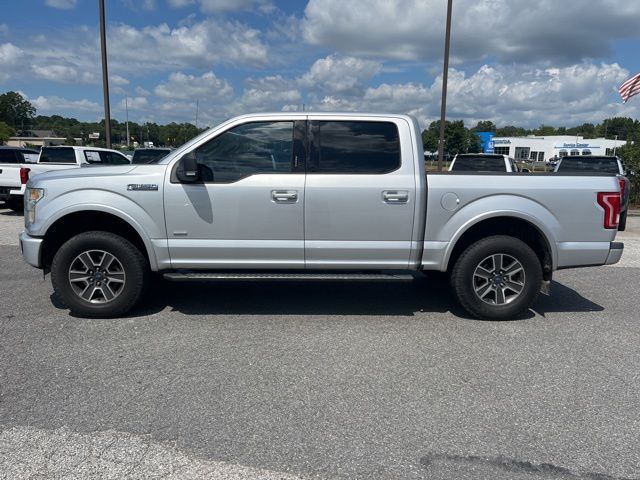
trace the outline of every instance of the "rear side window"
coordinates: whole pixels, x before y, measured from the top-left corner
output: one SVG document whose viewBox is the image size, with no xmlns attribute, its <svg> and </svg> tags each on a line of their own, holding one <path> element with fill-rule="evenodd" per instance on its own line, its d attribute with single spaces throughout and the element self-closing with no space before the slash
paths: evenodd
<svg viewBox="0 0 640 480">
<path fill-rule="evenodd" d="M 596 172 L 617 174 L 619 173 L 618 160 L 614 157 L 610 158 L 602 157 L 587 156 L 585 157 L 564 157 L 561 162 L 558 168 L 557 172 Z"/>
<path fill-rule="evenodd" d="M 69 163 L 76 164 L 75 153 L 72 148 L 46 148 L 46 147 L 42 149 L 41 155 L 39 161 L 41 163 Z"/>
<path fill-rule="evenodd" d="M 458 156 L 453 165 L 452 171 L 466 171 L 489 172 L 506 172 L 504 157 L 478 156 Z"/>
<path fill-rule="evenodd" d="M 321 173 L 364 174 L 382 174 L 391 172 L 399 168 L 401 163 L 400 144 L 398 130 L 395 124 L 387 122 L 331 121 L 319 121 L 313 128 L 314 143 L 316 147 L 312 160 L 312 166 L 311 171 Z"/>
<path fill-rule="evenodd" d="M 0 163 L 19 163 L 15 153 L 14 150 L 8 149 L 0 149 Z"/>
</svg>

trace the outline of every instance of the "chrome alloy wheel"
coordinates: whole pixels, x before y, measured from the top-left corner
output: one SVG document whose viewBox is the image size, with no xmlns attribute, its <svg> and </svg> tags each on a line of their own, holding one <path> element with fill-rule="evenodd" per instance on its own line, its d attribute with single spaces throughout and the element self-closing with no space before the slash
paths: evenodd
<svg viewBox="0 0 640 480">
<path fill-rule="evenodd" d="M 491 305 L 502 305 L 511 303 L 518 298 L 523 291 L 525 286 L 525 273 L 522 264 L 515 258 L 510 255 L 498 253 L 489 256 L 483 259 L 476 267 L 473 276 L 473 289 L 478 298 L 484 302 Z"/>
<path fill-rule="evenodd" d="M 85 301 L 96 304 L 102 304 L 110 302 L 121 293 L 125 285 L 126 277 L 122 264 L 114 255 L 102 250 L 88 250 L 78 255 L 71 263 L 69 269 L 69 282 L 75 294 Z"/>
</svg>

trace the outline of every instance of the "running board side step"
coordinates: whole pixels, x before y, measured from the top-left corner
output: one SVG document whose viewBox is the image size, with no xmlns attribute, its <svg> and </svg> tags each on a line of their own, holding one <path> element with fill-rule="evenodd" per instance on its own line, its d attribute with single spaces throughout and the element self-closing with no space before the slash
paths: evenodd
<svg viewBox="0 0 640 480">
<path fill-rule="evenodd" d="M 404 273 L 291 273 L 217 273 L 195 272 L 173 272 L 162 275 L 166 280 L 179 282 L 200 281 L 309 281 L 411 281 L 414 279 L 413 275 Z"/>
</svg>

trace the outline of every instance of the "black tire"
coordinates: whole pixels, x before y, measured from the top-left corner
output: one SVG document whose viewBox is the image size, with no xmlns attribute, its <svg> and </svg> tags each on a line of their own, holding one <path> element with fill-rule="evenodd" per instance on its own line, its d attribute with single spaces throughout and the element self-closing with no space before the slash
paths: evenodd
<svg viewBox="0 0 640 480">
<path fill-rule="evenodd" d="M 542 270 L 540 260 L 532 249 L 522 241 L 513 237 L 500 235 L 482 239 L 469 246 L 456 261 L 450 275 L 450 283 L 460 305 L 471 315 L 476 318 L 496 320 L 514 319 L 520 316 L 530 308 L 539 293 L 542 280 Z M 494 268 L 497 263 L 500 270 Z"/>
<path fill-rule="evenodd" d="M 24 206 L 23 199 L 22 197 L 10 196 L 6 201 L 6 203 L 7 207 L 16 213 L 22 214 L 24 210 Z"/>
<path fill-rule="evenodd" d="M 91 231 L 74 236 L 62 245 L 55 255 L 51 268 L 52 285 L 57 296 L 70 310 L 72 314 L 82 317 L 95 318 L 111 318 L 121 316 L 130 310 L 139 300 L 148 275 L 148 269 L 145 257 L 133 244 L 124 238 L 109 232 Z M 101 263 L 106 262 L 107 254 L 115 258 L 105 267 Z M 84 289 L 91 298 L 87 299 L 81 297 L 79 292 Z M 94 267 L 85 267 L 89 262 L 93 263 Z M 90 280 L 79 278 L 85 274 Z M 73 275 L 77 276 L 74 280 L 70 279 Z M 81 270 L 87 268 L 86 272 Z M 88 253 L 89 257 L 84 256 Z"/>
</svg>

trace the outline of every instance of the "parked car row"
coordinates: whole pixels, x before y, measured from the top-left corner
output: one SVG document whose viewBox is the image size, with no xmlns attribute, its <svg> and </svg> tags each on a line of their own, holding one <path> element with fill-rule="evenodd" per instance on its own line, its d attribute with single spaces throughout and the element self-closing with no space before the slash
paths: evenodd
<svg viewBox="0 0 640 480">
<path fill-rule="evenodd" d="M 169 153 L 172 149 L 164 148 L 147 148 L 137 149 L 131 159 L 117 150 L 96 147 L 80 146 L 50 146 L 43 148 L 39 151 L 33 149 L 14 147 L 0 147 L 0 201 L 4 201 L 9 208 L 15 211 L 22 211 L 24 198 L 25 186 L 29 178 L 44 172 L 96 165 L 119 165 L 149 163 L 155 163 Z"/>
<path fill-rule="evenodd" d="M 619 231 L 625 230 L 630 197 L 631 184 L 629 177 L 635 175 L 633 171 L 628 170 L 620 158 L 616 156 L 590 156 L 565 156 L 560 158 L 555 162 L 554 173 L 580 174 L 613 174 L 617 176 L 619 183 L 621 195 L 621 207 L 619 225 Z M 455 156 L 449 167 L 450 172 L 483 172 L 530 173 L 528 168 L 519 168 L 515 160 L 507 155 L 478 153 L 480 154 L 459 154 Z"/>
</svg>

